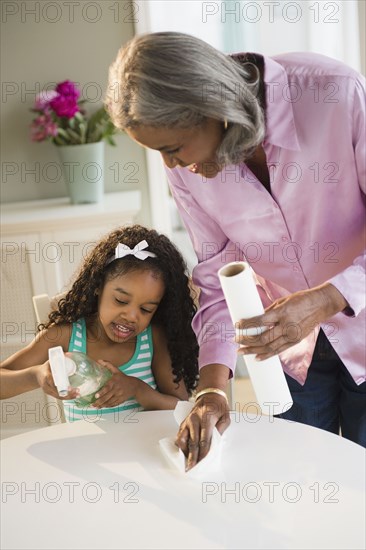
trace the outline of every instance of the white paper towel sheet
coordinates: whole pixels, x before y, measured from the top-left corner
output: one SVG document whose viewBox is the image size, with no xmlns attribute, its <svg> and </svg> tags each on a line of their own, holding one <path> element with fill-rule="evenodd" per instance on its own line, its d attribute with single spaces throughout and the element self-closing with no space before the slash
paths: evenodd
<svg viewBox="0 0 366 550">
<path fill-rule="evenodd" d="M 215 427 L 212 436 L 210 451 L 206 457 L 202 459 L 199 463 L 186 473 L 186 458 L 183 452 L 174 443 L 175 439 L 167 437 L 159 440 L 160 448 L 164 456 L 172 467 L 183 474 L 194 479 L 202 479 L 211 473 L 216 472 L 220 469 L 222 444 L 222 437 Z M 177 404 L 173 414 L 178 426 L 182 423 L 195 404 L 187 401 L 179 401 Z"/>
<path fill-rule="evenodd" d="M 253 386 L 257 401 L 263 413 L 271 415 L 284 412 L 290 408 L 293 403 L 280 360 L 278 355 L 262 361 L 257 361 L 254 355 L 247 355 L 243 357 Z M 231 262 L 218 271 L 219 278 L 234 327 L 241 320 L 249 319 L 264 313 L 264 309 L 255 283 L 250 265 L 246 262 Z M 246 329 L 236 329 L 236 334 L 241 333 L 252 336 L 259 335 L 268 327 L 251 327 Z"/>
</svg>

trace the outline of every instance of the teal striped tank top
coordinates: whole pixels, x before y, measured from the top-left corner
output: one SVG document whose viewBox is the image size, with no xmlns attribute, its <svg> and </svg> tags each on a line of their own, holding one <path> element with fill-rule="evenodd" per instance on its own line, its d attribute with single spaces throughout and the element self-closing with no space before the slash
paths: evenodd
<svg viewBox="0 0 366 550">
<path fill-rule="evenodd" d="M 133 376 L 142 380 L 154 389 L 158 388 L 157 387 L 151 367 L 153 353 L 152 330 L 150 324 L 144 331 L 137 335 L 137 340 L 134 354 L 130 360 L 123 365 L 118 367 L 120 371 L 129 376 Z M 122 411 L 134 410 L 139 411 L 143 410 L 140 404 L 134 399 L 130 399 L 117 406 L 108 408 L 96 409 L 92 407 L 80 407 L 76 406 L 73 400 L 63 401 L 65 415 L 66 421 L 71 422 L 84 418 L 93 421 L 107 414 L 116 414 Z M 72 331 L 68 351 L 78 351 L 87 354 L 86 326 L 85 319 L 81 319 L 73 324 Z"/>
</svg>

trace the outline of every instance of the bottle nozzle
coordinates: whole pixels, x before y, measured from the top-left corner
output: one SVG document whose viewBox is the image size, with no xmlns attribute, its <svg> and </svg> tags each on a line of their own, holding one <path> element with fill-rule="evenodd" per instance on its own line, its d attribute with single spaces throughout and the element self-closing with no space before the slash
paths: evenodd
<svg viewBox="0 0 366 550">
<path fill-rule="evenodd" d="M 68 393 L 69 384 L 69 380 L 66 368 L 65 362 L 65 358 L 63 350 L 61 346 L 57 346 L 49 349 L 48 351 L 49 359 L 52 375 L 60 397 L 65 397 Z"/>
</svg>

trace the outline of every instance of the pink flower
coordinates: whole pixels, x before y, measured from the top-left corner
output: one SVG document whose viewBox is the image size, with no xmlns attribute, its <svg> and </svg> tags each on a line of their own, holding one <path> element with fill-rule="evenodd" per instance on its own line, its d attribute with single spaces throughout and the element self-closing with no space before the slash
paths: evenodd
<svg viewBox="0 0 366 550">
<path fill-rule="evenodd" d="M 74 83 L 68 80 L 60 83 L 56 86 L 56 96 L 50 101 L 50 105 L 58 117 L 73 118 L 76 113 L 80 110 L 77 102 L 80 95 L 80 91 L 76 87 Z"/>
<path fill-rule="evenodd" d="M 73 118 L 76 113 L 80 110 L 78 105 L 74 98 L 57 94 L 57 95 L 50 103 L 51 108 L 53 109 L 57 116 L 69 118 Z"/>
<path fill-rule="evenodd" d="M 80 96 L 80 92 L 76 86 L 72 81 L 67 80 L 60 83 L 56 86 L 56 92 L 61 95 L 69 98 L 73 98 L 76 102 Z"/>
<path fill-rule="evenodd" d="M 58 95 L 56 91 L 52 90 L 50 91 L 43 91 L 39 93 L 36 97 L 35 102 L 34 109 L 37 110 L 41 111 L 45 109 L 50 106 L 49 105 L 50 101 L 52 100 Z"/>
<path fill-rule="evenodd" d="M 82 108 L 85 101 L 80 98 L 81 93 L 76 83 L 66 80 L 57 84 L 54 90 L 45 90 L 36 95 L 34 107 L 30 110 L 36 115 L 30 126 L 31 132 L 31 140 L 35 142 L 50 141 L 57 146 L 70 145 L 77 145 L 83 143 L 89 143 L 108 139 L 109 143 L 114 144 L 111 136 L 115 133 L 114 128 L 103 106 L 89 120 L 87 112 Z"/>
<path fill-rule="evenodd" d="M 47 112 L 39 116 L 34 119 L 31 125 L 31 140 L 37 142 L 42 141 L 50 137 L 54 137 L 57 135 L 58 131 L 57 125 L 54 123 L 50 115 Z"/>
</svg>

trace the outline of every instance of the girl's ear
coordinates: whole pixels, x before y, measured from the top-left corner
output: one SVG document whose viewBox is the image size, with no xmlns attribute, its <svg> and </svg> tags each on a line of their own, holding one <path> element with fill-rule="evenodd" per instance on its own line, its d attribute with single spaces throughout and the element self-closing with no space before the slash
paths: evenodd
<svg viewBox="0 0 366 550">
<path fill-rule="evenodd" d="M 96 296 L 100 294 L 100 291 L 98 287 L 96 290 L 95 288 L 94 295 L 96 295 Z"/>
</svg>

